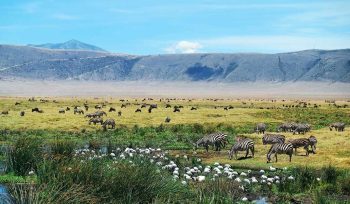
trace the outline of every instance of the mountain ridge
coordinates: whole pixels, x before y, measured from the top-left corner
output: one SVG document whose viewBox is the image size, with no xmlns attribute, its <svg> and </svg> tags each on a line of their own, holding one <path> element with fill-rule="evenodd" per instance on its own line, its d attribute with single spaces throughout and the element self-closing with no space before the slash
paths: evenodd
<svg viewBox="0 0 350 204">
<path fill-rule="evenodd" d="M 101 48 L 94 45 L 89 44 L 73 39 L 72 39 L 62 43 L 46 43 L 37 45 L 33 44 L 28 44 L 27 46 L 42 48 L 50 49 L 63 50 L 85 50 L 94 51 L 107 52 L 107 51 Z"/>
<path fill-rule="evenodd" d="M 87 50 L 61 50 L 45 49 L 28 46 L 22 46 L 0 45 L 0 78 L 46 79 L 53 80 L 94 80 L 99 81 L 103 80 L 112 81 L 144 80 L 151 81 L 202 81 L 231 83 L 236 82 L 252 82 L 259 81 L 282 82 L 309 81 L 319 81 L 342 82 L 350 83 L 350 49 L 332 50 L 307 50 L 292 52 L 272 54 L 256 53 L 206 53 L 184 54 L 138 55 L 119 54 Z"/>
</svg>

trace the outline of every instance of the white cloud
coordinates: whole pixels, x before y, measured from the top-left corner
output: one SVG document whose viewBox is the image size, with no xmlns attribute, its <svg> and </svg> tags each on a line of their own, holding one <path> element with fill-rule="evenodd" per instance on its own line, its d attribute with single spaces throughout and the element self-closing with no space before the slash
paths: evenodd
<svg viewBox="0 0 350 204">
<path fill-rule="evenodd" d="M 165 49 L 166 52 L 171 53 L 194 53 L 198 52 L 199 49 L 203 47 L 202 46 L 201 44 L 197 42 L 185 41 L 180 41 Z"/>
<path fill-rule="evenodd" d="M 75 16 L 74 16 L 62 13 L 57 13 L 59 14 L 54 14 L 52 17 L 56 19 L 63 20 L 74 20 L 79 19 Z"/>
</svg>

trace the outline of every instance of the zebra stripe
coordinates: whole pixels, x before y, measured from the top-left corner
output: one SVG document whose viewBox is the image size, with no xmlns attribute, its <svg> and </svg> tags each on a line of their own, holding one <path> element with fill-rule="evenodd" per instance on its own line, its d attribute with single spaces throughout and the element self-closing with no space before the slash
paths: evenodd
<svg viewBox="0 0 350 204">
<path fill-rule="evenodd" d="M 216 149 L 216 151 L 220 151 L 222 145 L 227 142 L 227 135 L 222 133 L 212 133 L 214 134 L 210 134 L 203 137 L 196 142 L 196 148 L 198 148 L 200 146 L 204 146 L 208 152 L 209 145 L 211 145 L 215 147 Z"/>
<path fill-rule="evenodd" d="M 253 158 L 254 156 L 254 144 L 253 140 L 252 140 L 248 138 L 241 138 L 232 146 L 230 151 L 229 154 L 230 161 L 231 160 L 234 153 L 236 160 L 237 158 L 237 152 L 240 151 L 246 151 L 246 156 L 244 157 L 247 157 L 249 153 L 249 149 L 251 151 L 252 155 Z"/>
<path fill-rule="evenodd" d="M 302 147 L 305 149 L 307 157 L 309 154 L 309 149 L 310 143 L 309 139 L 305 138 L 300 138 L 298 139 L 291 140 L 289 141 L 293 146 L 293 147 L 295 150 L 295 155 L 297 155 L 297 148 Z"/>
<path fill-rule="evenodd" d="M 285 141 L 285 137 L 284 135 L 276 134 L 264 134 L 263 139 L 262 137 L 262 142 L 264 145 L 269 144 L 284 143 Z"/>
<path fill-rule="evenodd" d="M 268 164 L 271 160 L 271 155 L 274 154 L 276 159 L 276 164 L 277 162 L 277 154 L 285 154 L 289 155 L 289 160 L 291 163 L 291 160 L 293 152 L 293 145 L 290 143 L 280 143 L 272 145 L 267 155 L 267 162 Z"/>
</svg>

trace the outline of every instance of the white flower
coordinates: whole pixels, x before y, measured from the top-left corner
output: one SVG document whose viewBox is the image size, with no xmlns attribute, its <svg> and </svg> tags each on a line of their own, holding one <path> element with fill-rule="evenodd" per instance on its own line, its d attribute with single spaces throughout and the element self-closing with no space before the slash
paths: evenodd
<svg viewBox="0 0 350 204">
<path fill-rule="evenodd" d="M 266 172 L 263 170 L 258 171 L 263 174 Z"/>
<path fill-rule="evenodd" d="M 294 180 L 294 177 L 293 176 L 289 176 L 288 179 L 290 180 Z"/>
<path fill-rule="evenodd" d="M 235 181 L 237 182 L 241 182 L 241 179 L 240 178 L 236 178 Z"/>
<path fill-rule="evenodd" d="M 220 164 L 217 162 L 214 163 L 215 166 L 219 166 Z"/>
<path fill-rule="evenodd" d="M 185 181 L 180 182 L 184 185 L 187 185 L 187 182 Z"/>
<path fill-rule="evenodd" d="M 115 153 L 111 152 L 113 153 L 110 153 L 110 156 L 115 157 Z"/>
<path fill-rule="evenodd" d="M 248 201 L 248 200 L 245 196 L 244 198 L 243 196 L 242 201 Z"/>
<path fill-rule="evenodd" d="M 270 171 L 276 171 L 276 168 L 275 168 L 271 166 L 269 167 Z"/>
<path fill-rule="evenodd" d="M 34 171 L 32 169 L 31 172 L 30 170 L 28 174 L 31 175 L 29 176 L 34 175 Z"/>
<path fill-rule="evenodd" d="M 252 179 L 252 183 L 257 183 L 259 181 L 254 177 L 250 178 Z"/>
<path fill-rule="evenodd" d="M 244 178 L 244 182 L 246 182 L 246 183 L 250 184 L 250 180 L 246 178 L 245 180 Z"/>
<path fill-rule="evenodd" d="M 316 178 L 317 181 L 321 181 L 321 178 Z"/>
<path fill-rule="evenodd" d="M 263 179 L 267 179 L 267 176 L 263 175 L 260 177 Z"/>
<path fill-rule="evenodd" d="M 247 176 L 248 175 L 244 172 L 243 172 L 239 175 L 243 176 Z"/>
<path fill-rule="evenodd" d="M 201 182 L 205 180 L 205 176 L 198 176 L 197 178 L 199 182 Z"/>
</svg>

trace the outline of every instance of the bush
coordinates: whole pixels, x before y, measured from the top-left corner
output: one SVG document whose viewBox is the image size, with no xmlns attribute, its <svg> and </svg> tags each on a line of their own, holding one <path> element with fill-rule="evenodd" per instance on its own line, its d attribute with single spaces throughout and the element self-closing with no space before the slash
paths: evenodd
<svg viewBox="0 0 350 204">
<path fill-rule="evenodd" d="M 13 147 L 9 148 L 8 155 L 8 164 L 9 170 L 10 170 L 14 171 L 15 175 L 22 176 L 27 176 L 29 171 L 34 170 L 36 171 L 37 167 L 37 164 L 41 161 L 43 157 L 40 140 L 33 138 L 29 138 L 25 137 L 23 138 L 19 138 L 15 143 Z"/>
</svg>

